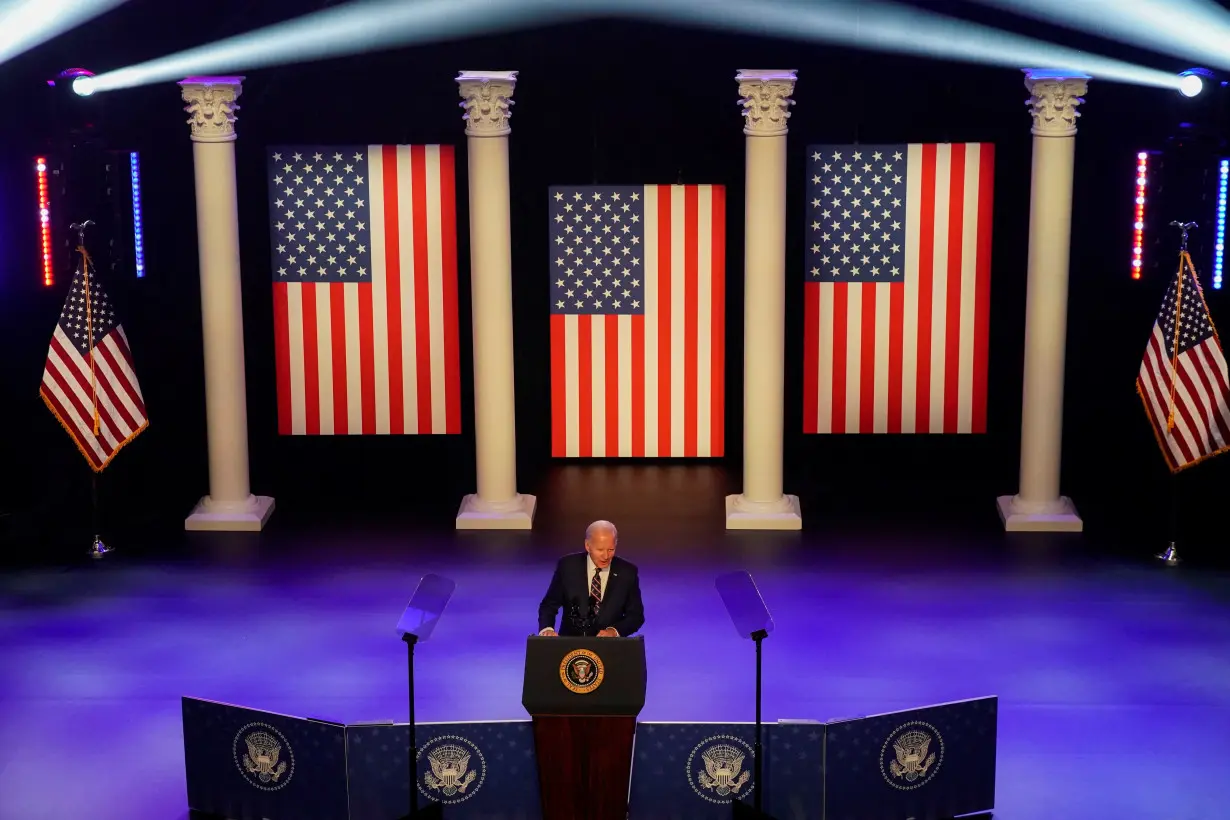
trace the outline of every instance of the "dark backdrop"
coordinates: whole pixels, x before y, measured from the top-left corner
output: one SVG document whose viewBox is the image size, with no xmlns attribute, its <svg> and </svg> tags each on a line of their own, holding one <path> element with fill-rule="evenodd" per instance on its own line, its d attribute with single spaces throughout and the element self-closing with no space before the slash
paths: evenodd
<svg viewBox="0 0 1230 820">
<path fill-rule="evenodd" d="M 728 185 L 727 462 L 736 471 L 742 447 L 743 142 L 734 73 L 741 67 L 797 67 L 799 76 L 790 128 L 786 424 L 788 490 L 801 493 L 809 527 L 840 519 L 859 526 L 894 518 L 935 526 L 950 522 L 995 527 L 995 496 L 1017 489 L 1031 139 L 1021 72 L 662 27 L 605 21 L 248 73 L 237 128 L 252 488 L 277 497 L 280 517 L 339 521 L 395 511 L 448 527 L 463 493 L 474 488 L 466 163 L 457 163 L 464 425 L 460 437 L 277 437 L 264 148 L 273 143 L 452 142 L 465 157 L 455 74 L 462 68 L 519 69 L 511 153 L 519 484 L 535 492 L 549 459 L 546 191 L 549 184 L 683 182 Z M 987 436 L 802 436 L 801 431 L 801 279 L 805 146 L 813 142 L 994 141 L 996 144 L 989 424 Z M 1163 145 L 1189 111 L 1175 92 L 1092 81 L 1077 143 L 1062 490 L 1074 498 L 1089 531 L 1140 549 L 1155 545 L 1166 527 L 1168 476 L 1134 390 L 1134 379 L 1175 249 L 1174 236 L 1150 232 L 1150 257 L 1165 260 L 1138 282 L 1129 276 L 1135 152 Z M 184 27 L 168 5 L 138 0 L 98 23 L 5 66 L 0 88 L 8 112 L 0 121 L 0 440 L 0 507 L 18 553 L 51 550 L 88 525 L 89 470 L 36 393 L 71 262 L 61 253 L 56 288 L 41 287 L 32 157 L 56 134 L 46 79 L 71 64 L 102 72 L 293 14 L 219 4 L 215 20 Z M 207 486 L 203 381 L 191 145 L 176 85 L 164 84 L 77 100 L 112 147 L 142 152 L 147 278 L 138 281 L 130 270 L 106 281 L 131 341 L 152 423 L 99 479 L 110 526 L 145 529 L 171 537 Z M 1220 531 L 1229 458 L 1210 462 L 1182 476 L 1184 531 L 1208 544 Z M 1212 220 L 1211 192 L 1200 191 L 1164 219 Z M 1207 289 L 1214 318 L 1230 315 L 1222 293 Z M 1207 282 L 1210 266 L 1207 254 L 1196 259 Z"/>
</svg>

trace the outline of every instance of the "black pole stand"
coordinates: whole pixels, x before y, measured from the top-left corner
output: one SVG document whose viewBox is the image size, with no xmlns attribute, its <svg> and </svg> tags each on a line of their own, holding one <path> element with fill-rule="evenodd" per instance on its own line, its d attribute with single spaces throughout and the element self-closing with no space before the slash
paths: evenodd
<svg viewBox="0 0 1230 820">
<path fill-rule="evenodd" d="M 762 642 L 769 634 L 764 630 L 758 630 L 752 634 L 756 651 L 756 670 L 755 695 L 756 699 L 755 718 L 754 773 L 754 807 L 759 813 L 762 809 L 762 800 L 764 788 L 763 774 L 762 729 Z"/>
<path fill-rule="evenodd" d="M 762 641 L 769 636 L 767 630 L 757 630 L 749 636 L 755 642 L 756 658 L 755 691 L 755 725 L 754 756 L 753 807 L 750 809 L 738 800 L 732 801 L 733 816 L 739 820 L 772 820 L 763 810 L 763 795 L 765 788 L 763 777 L 762 706 Z"/>
<path fill-rule="evenodd" d="M 90 552 L 91 558 L 100 559 L 113 551 L 102 540 L 100 535 L 98 489 L 98 475 L 95 471 L 91 477 L 91 523 L 94 536 Z"/>
<path fill-rule="evenodd" d="M 433 802 L 426 808 L 420 810 L 417 779 L 417 750 L 414 686 L 414 648 L 418 640 L 418 636 L 406 631 L 401 638 L 407 645 L 408 657 L 409 748 L 408 746 L 409 814 L 401 820 L 442 820 L 443 816 L 441 803 Z"/>
<path fill-rule="evenodd" d="M 1181 561 L 1177 548 L 1179 520 L 1179 506 L 1180 500 L 1178 483 L 1179 479 L 1177 473 L 1172 472 L 1168 480 L 1169 484 L 1169 516 L 1168 527 L 1169 543 L 1165 550 L 1155 556 L 1167 566 L 1177 566 Z"/>
</svg>

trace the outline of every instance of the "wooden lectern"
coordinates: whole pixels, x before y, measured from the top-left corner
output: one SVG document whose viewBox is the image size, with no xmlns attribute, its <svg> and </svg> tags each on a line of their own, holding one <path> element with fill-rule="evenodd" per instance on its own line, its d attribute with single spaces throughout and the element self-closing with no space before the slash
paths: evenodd
<svg viewBox="0 0 1230 820">
<path fill-rule="evenodd" d="M 622 638 L 557 637 L 529 637 L 527 643 L 522 703 L 533 718 L 543 820 L 626 820 L 636 718 L 644 704 L 646 689 L 645 645 L 640 637 Z"/>
</svg>

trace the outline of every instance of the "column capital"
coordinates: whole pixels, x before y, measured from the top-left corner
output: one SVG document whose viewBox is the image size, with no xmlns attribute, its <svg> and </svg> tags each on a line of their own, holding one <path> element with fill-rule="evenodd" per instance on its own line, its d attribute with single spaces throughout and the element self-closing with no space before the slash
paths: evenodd
<svg viewBox="0 0 1230 820">
<path fill-rule="evenodd" d="M 1025 86 L 1032 96 L 1024 103 L 1030 107 L 1033 124 L 1031 130 L 1034 135 L 1050 137 L 1070 137 L 1077 133 L 1076 122 L 1080 115 L 1076 107 L 1085 101 L 1081 95 L 1087 93 L 1089 76 L 1078 72 L 1036 69 L 1025 69 Z"/>
<path fill-rule="evenodd" d="M 237 136 L 235 129 L 236 113 L 240 107 L 236 102 L 242 92 L 242 83 L 245 78 L 240 76 L 220 77 L 191 77 L 179 82 L 183 101 L 189 104 L 183 110 L 191 115 L 187 122 L 191 127 L 191 139 L 195 142 L 205 142 L 209 143 L 234 141 Z"/>
<path fill-rule="evenodd" d="M 459 105 L 466 113 L 462 116 L 466 123 L 466 135 L 470 137 L 487 137 L 506 136 L 512 131 L 509 122 L 518 71 L 463 71 L 456 77 L 462 101 Z"/>
<path fill-rule="evenodd" d="M 797 78 L 797 70 L 756 70 L 742 69 L 736 76 L 740 97 L 739 104 L 743 107 L 742 115 L 745 121 L 744 133 L 749 136 L 780 136 L 788 133 L 787 121 L 791 115 L 789 109 L 795 102 L 791 98 Z"/>
</svg>

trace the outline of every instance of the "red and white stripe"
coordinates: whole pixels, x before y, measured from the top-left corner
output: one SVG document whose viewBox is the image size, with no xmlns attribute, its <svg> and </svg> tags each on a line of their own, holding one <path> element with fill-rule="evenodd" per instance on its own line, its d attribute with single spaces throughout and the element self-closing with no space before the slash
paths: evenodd
<svg viewBox="0 0 1230 820">
<path fill-rule="evenodd" d="M 644 315 L 629 316 L 586 316 L 556 314 L 551 316 L 552 454 L 556 457 L 719 457 L 724 453 L 725 197 L 725 187 L 712 185 L 650 185 L 644 187 Z"/>
<path fill-rule="evenodd" d="M 50 344 L 40 389 L 44 402 L 65 428 L 95 471 L 103 470 L 119 450 L 149 425 L 141 390 L 133 365 L 130 347 L 121 326 L 117 326 L 94 345 L 93 374 L 90 359 L 81 355 L 58 324 Z M 99 422 L 99 434 L 94 434 L 95 406 Z"/>
<path fill-rule="evenodd" d="M 279 432 L 284 435 L 459 434 L 461 426 L 454 151 L 452 146 L 368 146 L 371 211 L 372 270 L 370 283 L 328 283 L 274 282 L 274 296 Z"/>
<path fill-rule="evenodd" d="M 805 288 L 804 433 L 979 433 L 986 432 L 988 340 L 994 152 L 992 144 L 912 144 L 908 145 L 904 283 L 806 283 Z"/>
<path fill-rule="evenodd" d="M 1165 457 L 1172 470 L 1179 470 L 1230 448 L 1230 377 L 1222 350 L 1215 335 L 1182 353 L 1172 368 L 1171 359 L 1172 340 L 1165 340 L 1160 326 L 1155 323 L 1138 376 L 1137 386 Z M 1174 427 L 1169 426 L 1172 383 L 1174 387 Z"/>
</svg>

